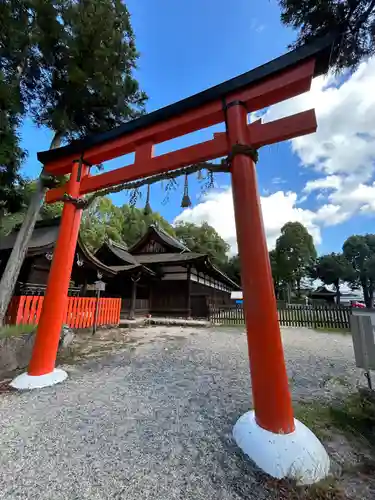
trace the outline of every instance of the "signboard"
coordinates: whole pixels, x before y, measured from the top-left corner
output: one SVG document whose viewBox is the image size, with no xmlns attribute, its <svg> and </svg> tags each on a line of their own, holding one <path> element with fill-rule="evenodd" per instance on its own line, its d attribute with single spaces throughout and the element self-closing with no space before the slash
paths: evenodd
<svg viewBox="0 0 375 500">
<path fill-rule="evenodd" d="M 99 291 L 105 291 L 105 289 L 106 283 L 102 281 L 96 281 L 95 284 L 95 289 Z"/>
<path fill-rule="evenodd" d="M 361 314 L 354 311 L 350 319 L 352 336 L 355 358 L 357 367 L 367 370 L 375 370 L 375 346 L 374 329 L 372 323 L 370 314 Z"/>
</svg>

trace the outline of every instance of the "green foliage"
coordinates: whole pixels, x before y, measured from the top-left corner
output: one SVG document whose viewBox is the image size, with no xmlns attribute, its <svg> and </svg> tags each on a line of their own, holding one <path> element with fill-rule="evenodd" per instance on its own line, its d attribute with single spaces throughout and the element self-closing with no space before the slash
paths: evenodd
<svg viewBox="0 0 375 500">
<path fill-rule="evenodd" d="M 39 31 L 35 41 L 41 53 L 40 63 L 49 77 L 44 79 L 38 90 L 38 99 L 33 101 L 32 114 L 37 124 L 46 126 L 69 137 L 82 136 L 89 133 L 111 129 L 130 118 L 134 118 L 143 112 L 146 96 L 140 89 L 133 75 L 138 55 L 135 46 L 134 34 L 130 22 L 130 16 L 127 8 L 121 0 L 97 0 L 77 2 L 73 0 L 62 0 L 49 1 L 41 0 L 36 2 L 37 20 Z"/>
<path fill-rule="evenodd" d="M 22 197 L 22 189 L 23 179 L 19 172 L 21 163 L 25 154 L 19 146 L 19 139 L 14 126 L 5 119 L 1 118 L 4 111 L 0 110 L 0 122 L 5 121 L 5 127 L 0 129 L 0 222 L 4 215 L 11 214 L 19 211 L 22 207 L 23 200 Z"/>
<path fill-rule="evenodd" d="M 315 261 L 310 270 L 310 277 L 314 279 L 319 279 L 326 285 L 334 285 L 337 292 L 338 303 L 340 296 L 340 283 L 344 281 L 349 281 L 354 277 L 349 263 L 343 254 L 331 253 L 320 257 Z"/>
<path fill-rule="evenodd" d="M 128 205 L 123 205 L 121 208 L 122 215 L 124 219 L 122 231 L 122 237 L 129 247 L 138 241 L 145 233 L 150 224 L 155 224 L 172 236 L 176 236 L 174 229 L 158 212 L 150 212 L 146 215 L 143 209 L 139 209 Z"/>
<path fill-rule="evenodd" d="M 25 155 L 19 144 L 19 138 L 17 133 L 17 129 L 20 119 L 19 100 L 18 102 L 17 90 L 7 79 L 5 74 L 1 69 L 1 58 L 0 60 L 0 220 L 4 215 L 14 213 L 20 210 L 22 206 L 22 197 L 21 193 L 23 180 L 19 172 L 21 164 Z"/>
<path fill-rule="evenodd" d="M 143 210 L 127 205 L 120 207 L 113 204 L 110 198 L 105 197 L 96 199 L 94 203 L 86 210 L 83 213 L 80 232 L 81 237 L 88 248 L 94 251 L 100 247 L 106 239 L 112 239 L 113 241 L 125 243 L 130 247 L 144 235 L 150 225 L 154 223 L 173 236 L 175 235 L 172 227 L 159 213 L 153 212 L 145 215 Z"/>
<path fill-rule="evenodd" d="M 350 264 L 352 272 L 349 281 L 353 287 L 362 286 L 366 307 L 372 307 L 372 299 L 375 286 L 375 234 L 368 234 L 366 235 L 354 235 L 350 237 L 344 242 L 343 249 L 343 254 Z"/>
<path fill-rule="evenodd" d="M 23 205 L 22 190 L 22 179 L 19 173 L 19 168 L 25 156 L 19 145 L 17 130 L 25 113 L 31 114 L 36 124 L 46 126 L 55 132 L 52 147 L 60 144 L 63 138 L 71 138 L 109 129 L 144 112 L 146 96 L 140 89 L 133 75 L 138 56 L 128 10 L 121 0 L 98 0 L 78 2 L 74 0 L 3 0 L 0 5 L 0 216 L 20 211 Z"/>
<path fill-rule="evenodd" d="M 22 181 L 18 188 L 18 192 L 20 200 L 19 206 L 19 210 L 13 213 L 7 213 L 0 221 L 0 235 L 8 235 L 17 225 L 22 224 L 25 217 L 26 210 L 32 196 L 36 189 L 36 181 Z M 58 202 L 53 204 L 49 204 L 43 203 L 43 204 L 40 210 L 38 220 L 44 220 L 60 217 L 62 212 L 63 206 L 63 202 Z"/>
<path fill-rule="evenodd" d="M 138 56 L 128 10 L 121 0 L 3 0 L 0 4 L 0 83 L 5 82 L 5 88 L 10 89 L 18 114 L 23 117 L 26 111 L 32 117 L 35 124 L 48 127 L 54 133 L 50 148 L 58 147 L 64 139 L 71 139 L 96 132 L 108 130 L 143 113 L 146 96 L 139 88 L 137 81 L 133 76 Z M 29 231 L 20 231 L 0 282 L 1 293 L 0 308 L 0 324 L 3 318 L 22 265 L 22 259 L 18 257 L 25 254 L 46 190 L 45 179 L 39 180 L 22 224 Z M 10 176 L 9 186 L 12 190 L 16 184 Z M 2 122 L 12 114 L 8 111 L 5 116 L 0 116 Z M 11 167 L 11 174 L 17 173 L 17 168 Z"/>
<path fill-rule="evenodd" d="M 21 211 L 23 207 L 23 181 L 18 170 L 26 154 L 20 148 L 17 130 L 28 107 L 37 96 L 41 81 L 46 81 L 46 75 L 42 75 L 42 69 L 40 63 L 40 53 L 37 42 L 38 34 L 38 11 L 41 6 L 51 4 L 51 2 L 32 0 L 3 0 L 0 4 L 0 147 L 0 213 L 1 217 Z"/>
<path fill-rule="evenodd" d="M 363 59 L 375 54 L 375 0 L 278 0 L 281 8 L 281 21 L 286 25 L 298 30 L 298 36 L 294 46 L 300 46 L 316 38 L 330 34 L 339 34 L 335 45 L 332 49 L 330 64 L 337 70 L 342 70 L 346 68 L 354 69 Z"/>
<path fill-rule="evenodd" d="M 178 238 L 193 252 L 207 254 L 212 260 L 215 263 L 222 266 L 226 264 L 228 260 L 227 253 L 230 247 L 217 232 L 215 229 L 206 222 L 199 226 L 193 223 L 181 222 L 175 226 L 175 232 Z"/>
<path fill-rule="evenodd" d="M 228 276 L 230 278 L 236 283 L 240 285 L 241 283 L 241 269 L 239 256 L 238 254 L 229 258 L 227 263 L 223 266 L 222 265 L 222 269 Z"/>
<path fill-rule="evenodd" d="M 0 326 L 0 339 L 20 336 L 32 333 L 36 328 L 36 325 L 30 324 L 20 324 L 18 325 Z"/>
<path fill-rule="evenodd" d="M 62 211 L 63 207 L 63 202 L 57 202 L 52 204 L 43 203 L 42 207 L 41 207 L 39 215 L 39 219 L 43 220 L 50 219 L 61 216 Z M 24 183 L 22 194 L 23 198 L 23 203 L 26 208 L 29 203 L 34 192 L 37 190 L 37 181 L 29 181 Z"/>
<path fill-rule="evenodd" d="M 109 129 L 143 112 L 146 96 L 140 89 L 133 75 L 138 56 L 128 10 L 121 0 L 94 0 L 90 1 L 60 0 L 4 0 L 0 6 L 0 71 L 13 88 L 19 109 L 30 111 L 36 123 L 45 126 L 68 137 Z"/>
<path fill-rule="evenodd" d="M 349 438 L 358 443 L 363 444 L 364 440 L 374 449 L 375 443 L 375 402 L 374 393 L 366 389 L 361 389 L 357 392 L 351 393 L 347 395 L 341 400 L 335 400 L 328 406 L 324 406 L 313 402 L 299 403 L 295 408 L 296 417 L 315 432 L 322 438 L 331 436 L 333 430 L 338 430 L 346 434 Z"/>
<path fill-rule="evenodd" d="M 279 280 L 289 284 L 296 284 L 298 295 L 300 294 L 300 287 L 301 281 L 307 274 L 308 269 L 317 256 L 312 236 L 308 232 L 306 228 L 299 222 L 287 222 L 281 229 L 281 234 L 276 243 L 275 253 L 272 255 L 271 266 L 274 265 L 273 274 Z"/>
<path fill-rule="evenodd" d="M 14 110 L 22 115 L 38 87 L 38 79 L 41 75 L 41 69 L 39 64 L 39 55 L 38 51 L 34 50 L 34 36 L 36 32 L 36 13 L 35 8 L 38 2 L 35 0 L 3 0 L 0 4 L 0 68 L 1 78 L 6 84 L 11 97 L 11 102 Z"/>
<path fill-rule="evenodd" d="M 98 198 L 89 208 L 83 212 L 80 231 L 80 235 L 89 249 L 94 250 L 98 249 L 103 243 L 105 239 L 109 238 L 117 242 L 122 242 L 122 237 L 123 219 L 121 209 L 113 204 L 109 198 Z"/>
<path fill-rule="evenodd" d="M 272 276 L 273 281 L 274 285 L 275 293 L 276 298 L 279 298 L 279 295 L 280 289 L 282 285 L 282 281 L 280 276 L 282 273 L 282 271 L 280 271 L 280 266 L 278 256 L 276 249 L 274 249 L 269 252 L 269 256 Z"/>
</svg>

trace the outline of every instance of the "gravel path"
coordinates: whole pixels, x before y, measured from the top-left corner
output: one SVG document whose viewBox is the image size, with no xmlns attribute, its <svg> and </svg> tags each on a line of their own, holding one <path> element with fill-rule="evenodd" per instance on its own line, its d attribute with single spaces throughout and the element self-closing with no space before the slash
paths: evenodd
<svg viewBox="0 0 375 500">
<path fill-rule="evenodd" d="M 190 329 L 156 327 L 135 330 L 132 343 L 118 353 L 67 367 L 71 377 L 63 384 L 37 392 L 2 394 L 0 398 L 0 499 L 72 500 L 97 499 L 167 500 L 178 499 L 262 499 L 271 497 L 259 481 L 259 472 L 240 454 L 231 437 L 232 426 L 238 417 L 248 409 L 251 403 L 245 335 L 238 329 Z M 283 332 L 289 374 L 295 400 L 329 395 L 355 385 L 361 374 L 354 367 L 351 337 L 293 329 Z"/>
</svg>

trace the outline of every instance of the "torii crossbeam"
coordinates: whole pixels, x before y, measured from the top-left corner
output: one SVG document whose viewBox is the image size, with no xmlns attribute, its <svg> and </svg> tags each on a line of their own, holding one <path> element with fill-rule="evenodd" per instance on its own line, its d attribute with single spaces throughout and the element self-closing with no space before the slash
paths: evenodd
<svg viewBox="0 0 375 500">
<path fill-rule="evenodd" d="M 237 144 L 255 148 L 314 132 L 317 126 L 313 109 L 269 123 L 256 122 L 248 125 L 248 113 L 258 110 L 308 91 L 313 77 L 326 72 L 333 38 L 325 38 L 300 48 L 238 77 L 186 99 L 122 125 L 114 130 L 78 141 L 57 149 L 38 153 L 38 159 L 43 163 L 45 171 L 53 175 L 70 174 L 70 179 L 65 187 L 49 190 L 46 200 L 51 203 L 60 199 L 65 192 L 75 198 L 101 189 L 228 155 Z M 239 419 L 234 429 L 234 435 L 238 444 L 263 469 L 276 477 L 283 477 L 288 474 L 297 475 L 303 482 L 312 482 L 328 474 L 329 460 L 321 444 L 307 428 L 294 419 L 281 339 L 254 164 L 251 157 L 241 152 L 233 157 L 230 168 L 244 301 L 244 307 L 251 372 L 254 412 L 248 412 Z M 28 372 L 16 378 L 12 384 L 19 389 L 41 387 L 62 381 L 66 376 L 64 371 L 54 368 L 61 327 L 67 301 L 67 294 L 82 211 L 76 204 L 65 203 L 62 216 L 60 231 L 55 250 L 33 352 Z M 226 133 L 215 133 L 211 140 L 158 156 L 153 156 L 154 145 L 225 121 Z M 109 160 L 135 151 L 134 164 L 93 176 L 89 175 L 89 166 Z"/>
</svg>

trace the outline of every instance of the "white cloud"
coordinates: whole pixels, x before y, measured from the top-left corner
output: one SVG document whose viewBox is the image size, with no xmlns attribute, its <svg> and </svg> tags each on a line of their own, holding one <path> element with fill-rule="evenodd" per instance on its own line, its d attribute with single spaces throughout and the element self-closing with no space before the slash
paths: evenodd
<svg viewBox="0 0 375 500">
<path fill-rule="evenodd" d="M 286 180 L 281 178 L 282 177 L 274 177 L 273 179 L 272 177 L 271 183 L 276 185 L 278 184 L 282 184 L 286 183 Z"/>
<path fill-rule="evenodd" d="M 304 189 L 305 194 L 314 194 L 317 200 L 325 200 L 329 202 L 318 210 L 317 218 L 327 225 L 342 222 L 356 213 L 375 213 L 375 186 L 373 182 L 375 163 L 375 57 L 362 63 L 356 72 L 341 82 L 333 76 L 315 78 L 310 92 L 278 104 L 268 109 L 264 117 L 265 122 L 315 107 L 318 125 L 317 133 L 291 140 L 293 151 L 300 157 L 302 166 L 311 168 L 321 173 L 322 177 L 307 182 Z"/>
<path fill-rule="evenodd" d="M 315 221 L 315 215 L 312 211 L 303 209 L 296 206 L 297 200 L 297 194 L 292 192 L 287 192 L 279 191 L 268 196 L 261 196 L 261 202 L 263 215 L 268 247 L 272 249 L 280 232 L 281 227 L 288 221 L 298 221 L 304 224 L 312 235 L 316 244 L 321 243 L 321 237 L 319 228 Z M 236 232 L 234 218 L 234 212 L 231 188 L 226 190 L 221 192 L 213 191 L 208 193 L 201 203 L 192 208 L 185 209 L 181 214 L 176 217 L 174 223 L 181 221 L 200 224 L 206 221 L 217 230 L 217 232 L 231 245 L 231 253 L 237 253 Z"/>
<path fill-rule="evenodd" d="M 294 139 L 292 143 L 292 148 L 301 158 L 303 165 L 310 166 L 327 174 L 346 173 L 362 170 L 362 173 L 369 173 L 369 165 L 375 158 L 375 130 L 373 125 L 375 114 L 375 57 L 367 62 L 362 63 L 356 72 L 339 86 L 333 86 L 339 84 L 332 75 L 327 78 L 323 77 L 316 78 L 312 83 L 311 91 L 273 106 L 266 112 L 265 121 L 269 121 L 315 107 L 318 124 L 318 129 L 316 133 Z"/>
<path fill-rule="evenodd" d="M 340 176 L 336 175 L 331 175 L 326 177 L 325 177 L 314 180 L 308 181 L 305 186 L 304 189 L 305 192 L 309 193 L 315 190 L 328 189 L 337 189 L 341 186 L 342 180 Z"/>
<path fill-rule="evenodd" d="M 283 224 L 289 221 L 299 221 L 305 225 L 313 236 L 316 244 L 321 241 L 320 227 L 342 223 L 357 213 L 375 214 L 375 184 L 374 179 L 375 159 L 375 58 L 361 64 L 357 71 L 340 81 L 331 75 L 313 80 L 311 91 L 295 98 L 285 101 L 251 116 L 251 122 L 262 116 L 263 121 L 270 121 L 315 107 L 317 117 L 318 127 L 317 133 L 291 140 L 292 151 L 298 155 L 301 161 L 301 173 L 308 173 L 309 168 L 320 174 L 319 178 L 307 181 L 302 194 L 291 191 L 279 191 L 270 195 L 263 187 L 261 200 L 267 239 L 269 248 L 273 247 Z M 231 246 L 232 253 L 236 251 L 236 242 L 232 198 L 231 190 L 228 188 L 220 192 L 211 192 L 195 208 L 184 210 L 175 221 L 209 222 Z M 300 204 L 307 201 L 313 195 L 319 206 L 316 211 L 300 208 Z M 276 185 L 283 181 L 279 178 L 273 178 L 272 183 Z"/>
<path fill-rule="evenodd" d="M 351 214 L 352 213 L 343 211 L 341 206 L 337 205 L 329 204 L 325 204 L 319 208 L 315 214 L 314 220 L 318 223 L 326 226 L 335 225 L 341 223 L 350 218 Z"/>
</svg>

